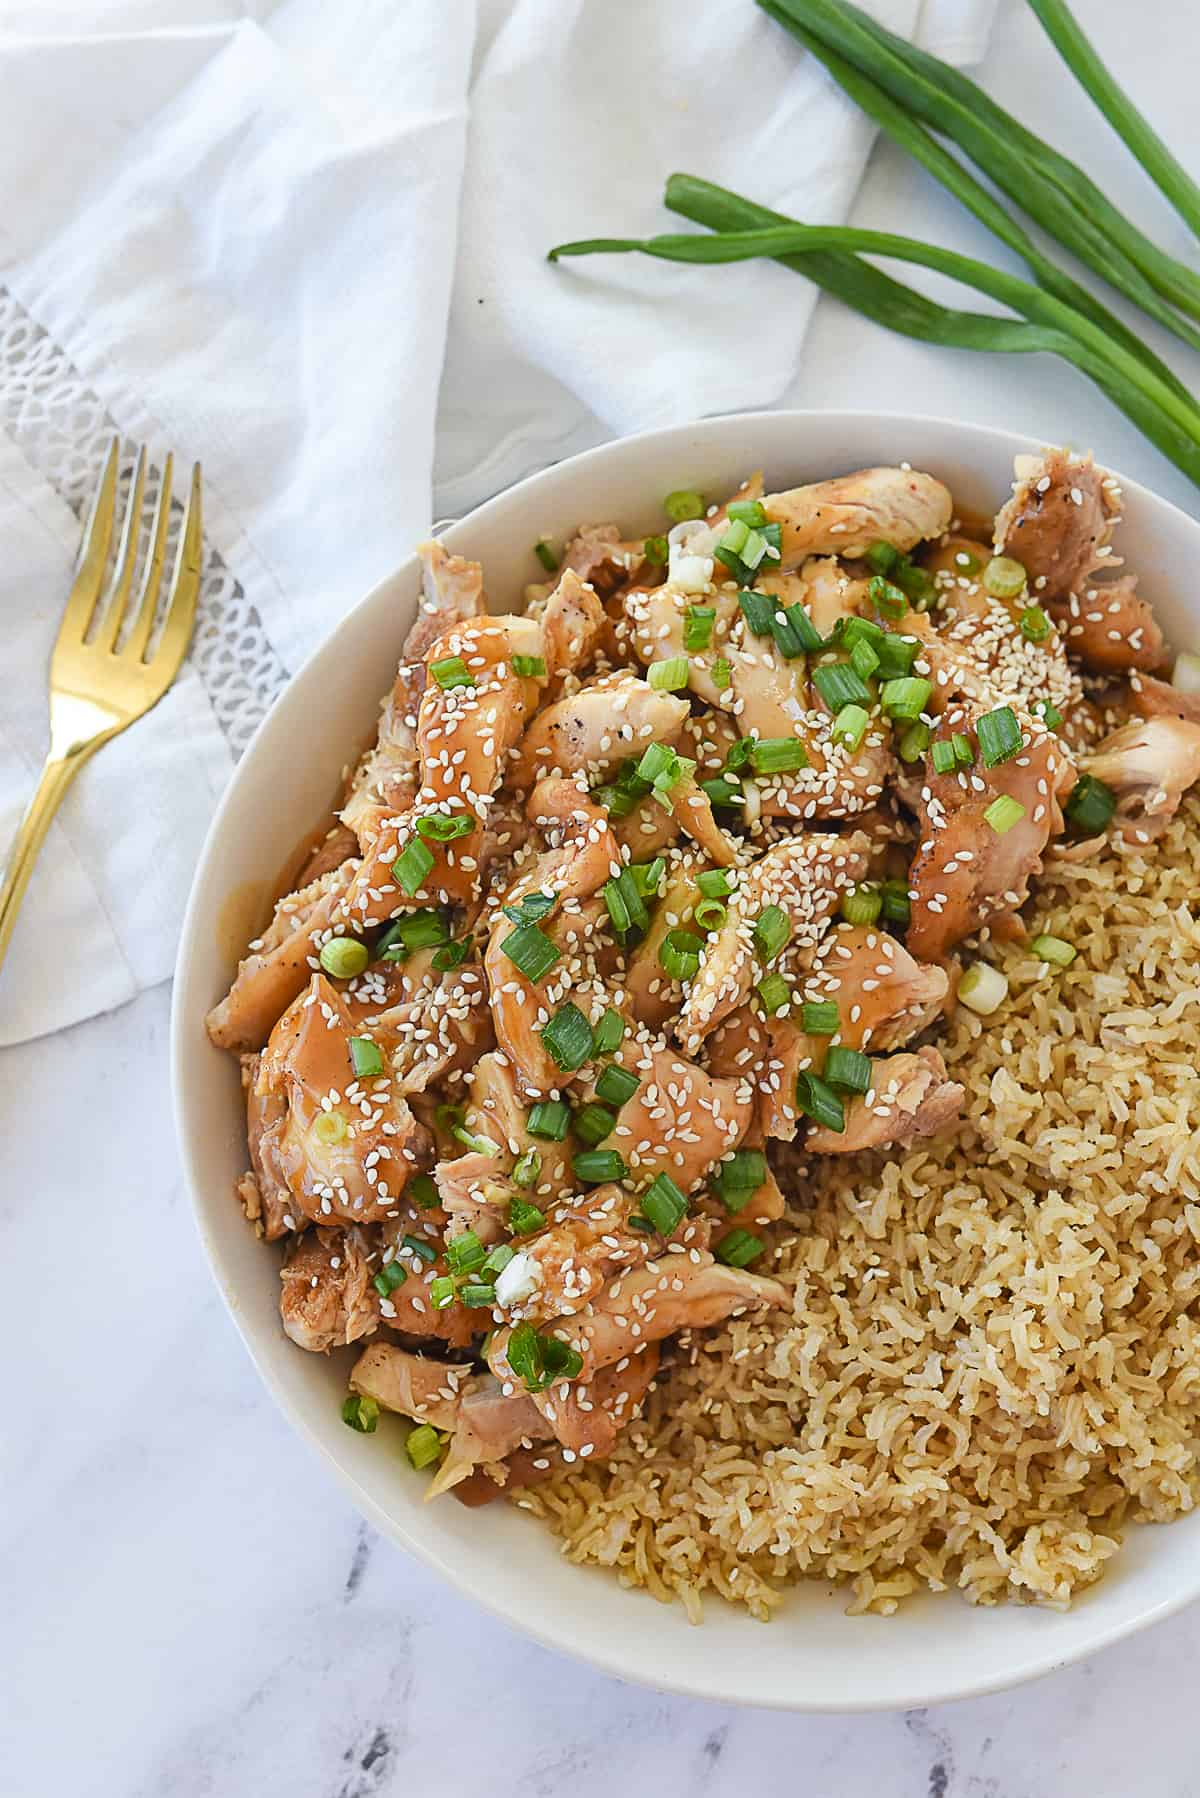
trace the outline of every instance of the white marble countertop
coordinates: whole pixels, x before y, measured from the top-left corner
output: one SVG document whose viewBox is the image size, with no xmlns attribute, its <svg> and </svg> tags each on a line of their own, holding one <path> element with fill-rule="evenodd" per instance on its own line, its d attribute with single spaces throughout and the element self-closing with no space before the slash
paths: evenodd
<svg viewBox="0 0 1200 1798">
<path fill-rule="evenodd" d="M 29 1798 L 360 1798 L 415 1792 L 434 1798 L 471 1791 L 590 1798 L 622 1789 L 672 1798 L 795 1791 L 831 1798 L 1117 1798 L 1136 1790 L 1161 1798 L 1200 1792 L 1190 1713 L 1200 1608 L 1027 1689 L 936 1710 L 844 1719 L 745 1712 L 636 1690 L 532 1646 L 443 1587 L 363 1524 L 266 1399 L 208 1275 L 178 1170 L 168 1098 L 166 989 L 65 1034 L 0 1055 L 3 1258 L 8 1277 L 3 1503 L 4 1702 L 0 1705 L 0 1789 Z M 791 397 L 797 405 L 860 405 L 954 413 L 1102 448 L 1106 458 L 1185 504 L 1195 496 L 1080 377 L 1041 358 L 987 361 L 901 342 L 823 302 Z M 1182 231 L 1064 81 L 1019 0 L 1006 0 L 984 77 L 995 92 L 1064 141 L 1161 238 L 1183 252 Z M 990 240 L 898 155 L 878 151 L 856 217 L 991 255 Z M 1097 36 L 1120 39 L 1122 75 L 1137 93 L 1152 93 L 1163 33 L 1129 36 L 1114 0 L 1091 0 Z M 1175 144 L 1192 143 L 1189 84 L 1177 82 L 1156 116 Z"/>
</svg>

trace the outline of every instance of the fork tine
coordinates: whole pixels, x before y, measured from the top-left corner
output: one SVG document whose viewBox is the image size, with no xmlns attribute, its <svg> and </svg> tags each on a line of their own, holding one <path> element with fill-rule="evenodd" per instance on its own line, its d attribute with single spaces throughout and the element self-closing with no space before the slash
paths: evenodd
<svg viewBox="0 0 1200 1798">
<path fill-rule="evenodd" d="M 192 632 L 200 583 L 202 526 L 201 467 L 197 462 L 193 468 L 190 488 L 173 575 L 167 613 L 159 643 L 148 665 L 166 685 L 173 679 L 185 655 Z"/>
<path fill-rule="evenodd" d="M 159 495 L 151 528 L 147 559 L 139 592 L 137 616 L 128 640 L 121 653 L 139 662 L 144 657 L 156 614 L 164 564 L 169 525 L 173 475 L 173 454 L 168 452 L 162 470 Z"/>
<path fill-rule="evenodd" d="M 113 650 L 120 632 L 133 581 L 141 531 L 146 465 L 146 450 L 143 444 L 139 449 L 133 477 L 130 487 L 115 564 L 113 584 L 97 634 L 96 647 L 101 650 Z"/>
<path fill-rule="evenodd" d="M 87 514 L 77 558 L 75 578 L 64 612 L 58 639 L 60 643 L 81 642 L 85 636 L 103 583 L 114 519 L 119 451 L 119 437 L 113 436 L 102 473 Z"/>
</svg>

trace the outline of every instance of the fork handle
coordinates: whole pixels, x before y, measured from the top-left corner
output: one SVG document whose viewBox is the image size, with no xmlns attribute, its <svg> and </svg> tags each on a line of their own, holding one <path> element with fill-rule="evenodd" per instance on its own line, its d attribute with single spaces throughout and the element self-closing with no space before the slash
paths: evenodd
<svg viewBox="0 0 1200 1798">
<path fill-rule="evenodd" d="M 0 879 L 0 962 L 2 966 L 24 892 L 49 825 L 75 775 L 98 743 L 75 745 L 67 754 L 48 754 L 38 784 L 26 808 L 7 856 Z"/>
</svg>

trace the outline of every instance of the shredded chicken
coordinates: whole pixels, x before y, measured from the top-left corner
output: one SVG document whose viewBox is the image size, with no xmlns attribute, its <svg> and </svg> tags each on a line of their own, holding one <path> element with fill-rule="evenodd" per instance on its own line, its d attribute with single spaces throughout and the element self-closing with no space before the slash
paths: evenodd
<svg viewBox="0 0 1200 1798">
<path fill-rule="evenodd" d="M 213 1042 L 240 1055 L 249 1159 L 234 1196 L 258 1236 L 281 1249 L 281 1326 L 298 1347 L 325 1354 L 361 1341 L 350 1390 L 439 1433 L 440 1449 L 426 1489 L 476 1504 L 612 1450 L 671 1356 L 726 1317 L 804 1302 L 770 1275 L 784 1230 L 798 1222 L 815 1156 L 904 1147 L 952 1127 L 966 1097 L 931 1041 L 954 997 L 962 942 L 1024 933 L 1022 909 L 1044 859 L 1092 856 L 1108 835 L 1078 825 L 1109 810 L 1101 794 L 1070 796 L 1084 774 L 1114 795 L 1117 831 L 1147 844 L 1200 776 L 1200 700 L 1154 677 L 1169 661 L 1150 607 L 1113 553 L 1119 491 L 1091 461 L 1056 451 L 1018 464 L 1015 491 L 995 520 L 995 547 L 1023 568 L 986 571 L 988 548 L 954 526 L 952 495 L 930 472 L 870 468 L 765 496 L 760 474 L 738 489 L 736 523 L 767 534 L 735 578 L 728 500 L 651 538 L 628 538 L 616 522 L 583 527 L 568 540 L 561 575 L 526 589 L 525 612 L 489 616 L 480 565 L 422 544 L 423 596 L 369 749 L 353 763 L 337 824 L 319 828 L 299 887 L 282 899 L 207 1022 Z M 878 587 L 874 567 L 889 566 L 910 597 Z"/>
</svg>

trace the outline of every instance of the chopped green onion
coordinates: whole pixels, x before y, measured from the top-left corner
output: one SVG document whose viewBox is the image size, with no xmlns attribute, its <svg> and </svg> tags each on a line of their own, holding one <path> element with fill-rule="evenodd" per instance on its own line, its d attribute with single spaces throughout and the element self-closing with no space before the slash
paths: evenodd
<svg viewBox="0 0 1200 1798">
<path fill-rule="evenodd" d="M 869 642 L 864 639 L 854 644 L 850 654 L 850 664 L 864 681 L 868 680 L 878 671 L 880 664 L 880 658 Z"/>
<path fill-rule="evenodd" d="M 827 1052 L 823 1075 L 827 1085 L 860 1094 L 868 1092 L 871 1086 L 872 1074 L 870 1058 L 860 1051 L 840 1045 L 831 1045 Z"/>
<path fill-rule="evenodd" d="M 402 1239 L 402 1247 L 428 1264 L 434 1263 L 437 1258 L 437 1251 L 433 1244 L 427 1240 L 411 1234 L 405 1234 Z"/>
<path fill-rule="evenodd" d="M 827 647 L 839 646 L 851 650 L 856 643 L 863 641 L 870 643 L 877 653 L 882 653 L 881 646 L 889 634 L 878 623 L 855 614 L 842 616 L 836 622 Z"/>
<path fill-rule="evenodd" d="M 596 1084 L 596 1095 L 605 1105 L 620 1109 L 639 1089 L 641 1082 L 639 1078 L 621 1066 L 611 1065 L 604 1070 Z"/>
<path fill-rule="evenodd" d="M 822 664 L 812 671 L 812 682 L 832 712 L 836 713 L 848 704 L 857 704 L 865 707 L 870 705 L 872 698 L 871 691 L 855 670 L 847 663 Z"/>
<path fill-rule="evenodd" d="M 1022 610 L 1019 621 L 1021 633 L 1031 643 L 1040 644 L 1049 637 L 1052 627 L 1051 620 L 1042 607 L 1035 605 Z"/>
<path fill-rule="evenodd" d="M 726 806 L 743 804 L 744 798 L 741 783 L 723 776 L 700 782 L 700 790 L 704 792 L 713 806 Z"/>
<path fill-rule="evenodd" d="M 903 880 L 888 879 L 881 883 L 879 889 L 882 905 L 882 917 L 886 921 L 907 926 L 911 916 L 911 902 L 907 882 Z"/>
<path fill-rule="evenodd" d="M 921 677 L 906 676 L 886 681 L 882 686 L 880 695 L 882 711 L 895 721 L 915 721 L 924 710 L 933 692 L 933 683 Z"/>
<path fill-rule="evenodd" d="M 582 1359 L 579 1353 L 559 1338 L 550 1335 L 539 1336 L 531 1324 L 522 1323 L 511 1332 L 505 1352 L 510 1366 L 531 1393 L 543 1390 L 555 1380 L 575 1378 L 582 1368 Z"/>
<path fill-rule="evenodd" d="M 878 540 L 869 546 L 865 554 L 865 559 L 877 574 L 886 575 L 895 567 L 900 559 L 900 552 L 891 544 L 885 540 Z"/>
<path fill-rule="evenodd" d="M 893 580 L 917 611 L 927 610 L 937 590 L 932 578 L 927 571 L 914 563 L 908 557 L 903 557 L 893 571 Z"/>
<path fill-rule="evenodd" d="M 666 565 L 669 560 L 669 546 L 668 539 L 663 535 L 646 537 L 643 543 L 643 555 L 645 560 L 653 565 L 659 566 Z"/>
<path fill-rule="evenodd" d="M 837 1033 L 841 1026 L 839 1005 L 833 1001 L 804 1001 L 801 1010 L 801 1028 L 806 1034 L 820 1036 L 831 1036 Z"/>
<path fill-rule="evenodd" d="M 542 566 L 550 574 L 558 571 L 560 564 L 558 558 L 549 544 L 544 540 L 538 540 L 534 546 L 534 552 Z"/>
<path fill-rule="evenodd" d="M 489 1308 L 494 1306 L 496 1302 L 495 1284 L 488 1282 L 468 1282 L 463 1284 L 459 1292 L 460 1301 L 466 1308 Z"/>
<path fill-rule="evenodd" d="M 876 922 L 882 912 L 883 902 L 879 889 L 870 883 L 860 883 L 842 894 L 840 905 L 840 911 L 843 918 L 852 925 L 866 926 Z"/>
<path fill-rule="evenodd" d="M 1042 934 L 1035 937 L 1030 944 L 1031 952 L 1042 961 L 1060 968 L 1069 967 L 1076 958 L 1077 951 L 1072 944 L 1054 935 Z"/>
<path fill-rule="evenodd" d="M 776 614 L 779 610 L 778 598 L 770 595 L 760 594 L 748 589 L 738 592 L 738 602 L 748 628 L 754 636 L 774 635 Z"/>
<path fill-rule="evenodd" d="M 796 1104 L 801 1113 L 816 1122 L 840 1134 L 845 1131 L 845 1115 L 842 1101 L 836 1092 L 814 1073 L 804 1071 L 798 1075 L 796 1085 Z"/>
<path fill-rule="evenodd" d="M 535 924 L 521 924 L 500 943 L 500 950 L 530 982 L 538 983 L 560 959 L 560 951 L 554 942 Z"/>
<path fill-rule="evenodd" d="M 729 897 L 733 891 L 734 882 L 731 876 L 726 869 L 707 869 L 697 874 L 695 883 L 699 891 L 707 898 L 723 899 Z"/>
<path fill-rule="evenodd" d="M 435 1310 L 442 1310 L 447 1308 L 454 1302 L 457 1291 L 457 1281 L 451 1274 L 437 1277 L 430 1282 L 428 1288 L 429 1300 Z"/>
<path fill-rule="evenodd" d="M 511 1177 L 517 1187 L 526 1190 L 534 1186 L 539 1179 L 542 1167 L 542 1158 L 537 1150 L 530 1148 L 523 1153 L 514 1164 Z"/>
<path fill-rule="evenodd" d="M 612 1054 L 619 1048 L 625 1034 L 625 1023 L 619 1012 L 609 1007 L 602 1015 L 594 1030 L 594 1050 L 597 1055 Z"/>
<path fill-rule="evenodd" d="M 339 1110 L 335 1109 L 327 1112 L 322 1112 L 315 1118 L 314 1129 L 319 1141 L 328 1146 L 333 1146 L 345 1140 L 348 1130 L 346 1119 Z"/>
<path fill-rule="evenodd" d="M 842 707 L 834 721 L 831 734 L 833 742 L 845 744 L 851 752 L 857 751 L 865 736 L 869 723 L 869 715 L 861 706 L 852 704 Z M 868 645 L 856 645 L 856 654 L 859 648 L 868 648 Z"/>
<path fill-rule="evenodd" d="M 931 727 L 923 720 L 919 719 L 907 725 L 898 740 L 897 747 L 901 760 L 907 763 L 916 762 L 922 757 L 929 746 L 931 735 Z"/>
<path fill-rule="evenodd" d="M 980 751 L 987 766 L 995 766 L 1016 756 L 1024 745 L 1020 727 L 1012 708 L 1005 705 L 981 716 L 977 721 L 976 730 Z"/>
<path fill-rule="evenodd" d="M 956 762 L 959 766 L 964 768 L 973 766 L 974 760 L 974 751 L 968 737 L 961 733 L 953 733 L 950 740 L 954 753 Z"/>
<path fill-rule="evenodd" d="M 799 771 L 810 764 L 804 744 L 798 738 L 763 738 L 754 740 L 750 754 L 751 764 L 756 774 L 763 774 Z"/>
<path fill-rule="evenodd" d="M 760 1149 L 738 1148 L 726 1159 L 719 1163 L 714 1178 L 724 1190 L 751 1192 L 758 1189 L 767 1178 L 767 1165 L 765 1153 Z"/>
<path fill-rule="evenodd" d="M 737 1228 L 728 1232 L 715 1246 L 713 1252 L 716 1259 L 726 1265 L 736 1268 L 745 1268 L 763 1252 L 765 1245 L 761 1238 L 742 1228 Z"/>
<path fill-rule="evenodd" d="M 887 681 L 909 675 L 920 650 L 920 641 L 893 633 L 888 633 L 872 645 L 879 662 L 878 679 Z"/>
<path fill-rule="evenodd" d="M 685 611 L 683 642 L 684 649 L 690 653 L 707 649 L 711 642 L 716 614 L 715 608 L 707 606 L 688 606 Z"/>
<path fill-rule="evenodd" d="M 349 979 L 361 974 L 369 964 L 370 956 L 366 945 L 354 938 L 346 937 L 333 937 L 324 943 L 319 952 L 319 961 L 325 972 L 338 979 Z"/>
<path fill-rule="evenodd" d="M 984 569 L 982 579 L 986 592 L 998 599 L 1015 599 L 1025 590 L 1027 578 L 1026 568 L 1018 561 L 1005 555 L 991 558 Z"/>
<path fill-rule="evenodd" d="M 427 840 L 444 843 L 472 834 L 476 827 L 475 816 L 465 813 L 449 814 L 431 811 L 417 818 L 416 829 L 419 835 Z"/>
<path fill-rule="evenodd" d="M 623 1157 L 616 1150 L 591 1149 L 580 1153 L 572 1159 L 572 1169 L 577 1179 L 586 1183 L 595 1184 L 624 1179 L 628 1171 Z"/>
<path fill-rule="evenodd" d="M 372 1039 L 365 1037 L 353 1037 L 348 1040 L 354 1074 L 358 1077 L 369 1078 L 383 1073 L 384 1069 L 383 1057 L 378 1047 Z"/>
<path fill-rule="evenodd" d="M 736 773 L 749 766 L 756 739 L 752 737 L 739 738 L 731 747 L 726 754 L 725 771 Z"/>
<path fill-rule="evenodd" d="M 518 925 L 536 922 L 546 915 L 556 904 L 556 897 L 553 893 L 536 892 L 526 895 L 515 904 L 507 904 L 502 907 L 505 916 Z"/>
<path fill-rule="evenodd" d="M 544 657 L 518 654 L 513 654 L 512 659 L 512 665 L 514 673 L 523 678 L 542 678 L 548 673 Z"/>
<path fill-rule="evenodd" d="M 726 921 L 728 914 L 728 907 L 717 899 L 701 899 L 696 905 L 693 916 L 695 924 L 704 932 L 719 930 Z"/>
<path fill-rule="evenodd" d="M 725 691 L 732 683 L 732 674 L 731 665 L 727 658 L 721 657 L 714 660 L 711 670 L 711 677 L 714 685 L 718 691 Z"/>
<path fill-rule="evenodd" d="M 764 1010 L 768 1016 L 773 1016 L 787 1008 L 791 1000 L 791 990 L 785 978 L 777 972 L 770 972 L 757 985 L 757 993 Z"/>
<path fill-rule="evenodd" d="M 537 1102 L 531 1109 L 528 1115 L 526 1127 L 529 1135 L 546 1140 L 561 1141 L 566 1137 L 570 1119 L 569 1109 L 565 1102 L 558 1100 Z"/>
<path fill-rule="evenodd" d="M 452 969 L 462 964 L 472 954 L 473 940 L 470 936 L 456 941 L 450 942 L 437 949 L 432 958 L 432 969 L 440 972 Z"/>
<path fill-rule="evenodd" d="M 663 510 L 675 524 L 702 518 L 705 511 L 705 504 L 701 495 L 693 490 L 677 490 L 667 495 L 663 502 Z"/>
<path fill-rule="evenodd" d="M 482 1266 L 486 1256 L 485 1248 L 474 1231 L 469 1229 L 447 1240 L 445 1247 L 446 1263 L 454 1274 L 466 1274 L 476 1271 Z"/>
<path fill-rule="evenodd" d="M 455 655 L 438 660 L 430 665 L 429 672 L 439 687 L 447 691 L 462 687 L 475 687 L 475 680 L 462 657 Z"/>
<path fill-rule="evenodd" d="M 574 1113 L 573 1127 L 576 1135 L 588 1148 L 595 1148 L 612 1133 L 617 1121 L 614 1113 L 603 1104 L 587 1103 Z"/>
<path fill-rule="evenodd" d="M 675 1182 L 667 1174 L 661 1173 L 655 1177 L 642 1196 L 643 1212 L 658 1233 L 664 1236 L 671 1235 L 687 1211 L 687 1199 Z"/>
<path fill-rule="evenodd" d="M 492 1138 L 473 1132 L 462 1124 L 455 1124 L 450 1131 L 453 1138 L 474 1153 L 489 1157 L 493 1157 L 499 1153 L 498 1146 Z"/>
<path fill-rule="evenodd" d="M 659 896 L 662 882 L 666 869 L 665 857 L 659 856 L 649 863 L 630 863 L 627 870 L 637 892 L 642 898 Z"/>
<path fill-rule="evenodd" d="M 582 1012 L 573 1003 L 567 1002 L 555 1015 L 540 1033 L 544 1047 L 557 1067 L 565 1071 L 572 1071 L 583 1065 L 593 1054 L 593 1039 L 590 1024 Z"/>
<path fill-rule="evenodd" d="M 1116 796 L 1112 789 L 1094 777 L 1085 774 L 1078 780 L 1064 807 L 1065 817 L 1078 831 L 1090 836 L 1106 831 L 1116 810 Z"/>
<path fill-rule="evenodd" d="M 432 909 L 423 909 L 408 914 L 395 921 L 377 946 L 377 953 L 383 951 L 385 959 L 399 959 L 396 944 L 405 955 L 417 950 L 445 944 L 449 938 L 449 929 L 441 913 Z"/>
<path fill-rule="evenodd" d="M 674 750 L 667 745 L 655 742 L 650 745 L 637 763 L 636 771 L 639 779 L 651 785 L 663 775 L 670 773 L 678 759 Z"/>
<path fill-rule="evenodd" d="M 935 772 L 939 774 L 948 774 L 953 772 L 957 766 L 953 743 L 948 739 L 935 741 L 932 746 L 932 761 Z"/>
<path fill-rule="evenodd" d="M 1026 814 L 1025 806 L 1010 795 L 1002 794 L 989 804 L 983 815 L 985 820 L 997 835 L 1002 836 L 1012 829 Z"/>
<path fill-rule="evenodd" d="M 689 669 L 686 657 L 678 656 L 651 663 L 647 671 L 647 680 L 650 687 L 656 691 L 674 691 L 688 687 Z"/>
<path fill-rule="evenodd" d="M 777 616 L 773 622 L 772 629 L 780 648 L 786 656 L 793 657 L 798 654 L 811 654 L 819 652 L 825 647 L 824 640 L 804 607 L 798 603 L 783 610 L 784 626 L 780 626 Z"/>
<path fill-rule="evenodd" d="M 1063 721 L 1063 713 L 1050 702 L 1044 700 L 1036 702 L 1033 708 L 1034 713 L 1049 731 L 1056 732 Z"/>
<path fill-rule="evenodd" d="M 408 1276 L 408 1271 L 400 1261 L 395 1258 L 383 1266 L 373 1278 L 372 1284 L 381 1297 L 388 1298 L 393 1291 L 405 1282 Z"/>
<path fill-rule="evenodd" d="M 960 980 L 957 991 L 957 998 L 971 1010 L 982 1016 L 987 1016 L 995 1012 L 1008 996 L 1008 982 L 1006 976 L 998 969 L 986 963 L 976 962 L 967 969 Z"/>
<path fill-rule="evenodd" d="M 601 890 L 614 931 L 623 938 L 631 931 L 643 931 L 649 923 L 649 915 L 631 872 L 627 867 L 617 876 L 608 880 Z"/>
<path fill-rule="evenodd" d="M 377 1427 L 380 1411 L 379 1403 L 371 1396 L 350 1393 L 344 1401 L 341 1408 L 341 1418 L 344 1424 L 359 1433 L 374 1433 Z"/>
<path fill-rule="evenodd" d="M 731 501 L 725 508 L 728 519 L 741 522 L 752 528 L 760 528 L 767 523 L 767 515 L 765 509 L 760 501 Z"/>
<path fill-rule="evenodd" d="M 420 838 L 413 836 L 391 867 L 392 878 L 410 898 L 420 891 L 425 879 L 436 863 L 434 855 Z"/>
<path fill-rule="evenodd" d="M 659 948 L 658 957 L 660 965 L 672 980 L 684 983 L 694 978 L 699 969 L 704 940 L 693 932 L 682 928 L 674 928 L 668 932 Z"/>
<path fill-rule="evenodd" d="M 772 904 L 764 908 L 755 921 L 752 932 L 752 941 L 755 954 L 760 962 L 767 966 L 781 951 L 791 936 L 791 925 L 786 913 L 778 905 Z"/>
<path fill-rule="evenodd" d="M 519 1198 L 514 1198 L 510 1203 L 507 1215 L 507 1221 L 510 1231 L 517 1236 L 530 1234 L 544 1227 L 546 1222 L 545 1214 L 537 1207 Z M 537 1154 L 534 1150 L 529 1154 Z"/>
<path fill-rule="evenodd" d="M 902 618 L 908 610 L 908 600 L 903 590 L 880 575 L 875 575 L 870 579 L 868 591 L 870 600 L 883 615 L 894 620 Z"/>
<path fill-rule="evenodd" d="M 440 1197 L 436 1185 L 431 1176 L 422 1172 L 410 1178 L 403 1190 L 404 1196 L 410 1200 L 419 1211 L 433 1208 L 440 1204 Z"/>
<path fill-rule="evenodd" d="M 465 1116 L 465 1107 L 461 1105 L 440 1104 L 435 1107 L 435 1124 L 438 1129 L 450 1133 L 457 1126 L 463 1123 Z"/>
<path fill-rule="evenodd" d="M 405 1452 L 414 1470 L 419 1471 L 439 1460 L 442 1450 L 442 1442 L 436 1429 L 428 1424 L 420 1424 L 409 1432 L 405 1440 Z"/>
</svg>

